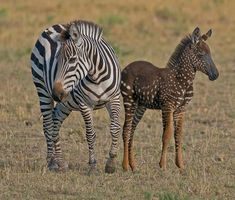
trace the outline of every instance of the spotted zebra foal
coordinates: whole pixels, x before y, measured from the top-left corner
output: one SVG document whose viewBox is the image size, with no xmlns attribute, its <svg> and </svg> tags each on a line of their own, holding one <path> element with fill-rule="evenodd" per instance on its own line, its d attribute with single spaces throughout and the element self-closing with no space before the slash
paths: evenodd
<svg viewBox="0 0 235 200">
<path fill-rule="evenodd" d="M 193 81 L 196 75 L 196 71 L 200 71 L 206 74 L 212 81 L 218 78 L 219 74 L 217 69 L 212 59 L 209 47 L 205 42 L 211 35 L 213 31 L 209 30 L 206 34 L 200 35 L 200 28 L 196 28 L 193 33 L 183 38 L 176 48 L 169 60 L 165 68 L 158 68 L 149 62 L 141 61 L 137 61 L 130 64 L 122 71 L 121 78 L 121 92 L 123 97 L 125 110 L 125 121 L 123 129 L 124 152 L 123 163 L 123 169 L 127 171 L 129 165 L 133 171 L 136 168 L 133 153 L 133 136 L 137 125 L 147 109 L 160 109 L 162 112 L 163 130 L 162 143 L 162 150 L 160 162 L 160 167 L 164 169 L 166 168 L 166 160 L 167 148 L 174 128 L 175 149 L 176 153 L 175 162 L 178 167 L 182 169 L 183 167 L 182 152 L 182 129 L 185 107 L 189 102 L 193 96 Z"/>
<path fill-rule="evenodd" d="M 117 154 L 117 145 L 120 129 L 119 117 L 120 107 L 120 84 L 121 74 L 119 64 L 113 48 L 105 41 L 102 35 L 102 29 L 95 23 L 78 20 L 65 25 L 57 24 L 43 31 L 36 43 L 31 55 L 32 72 L 33 80 L 37 90 L 39 98 L 41 111 L 43 118 L 43 128 L 47 143 L 47 161 L 49 169 L 63 170 L 67 168 L 67 163 L 63 161 L 59 135 L 59 130 L 62 123 L 73 110 L 80 111 L 85 122 L 86 131 L 86 135 L 89 151 L 89 162 L 92 172 L 96 165 L 95 147 L 95 140 L 96 134 L 93 125 L 92 110 L 106 107 L 109 113 L 111 121 L 110 130 L 112 138 L 112 143 L 105 169 L 106 172 L 111 173 L 115 171 L 115 158 Z"/>
</svg>

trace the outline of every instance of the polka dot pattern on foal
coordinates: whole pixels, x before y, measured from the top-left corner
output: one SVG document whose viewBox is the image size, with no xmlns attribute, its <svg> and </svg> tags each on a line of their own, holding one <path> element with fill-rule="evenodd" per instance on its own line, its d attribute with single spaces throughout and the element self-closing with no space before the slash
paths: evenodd
<svg viewBox="0 0 235 200">
<path fill-rule="evenodd" d="M 163 130 L 163 142 L 162 153 L 159 167 L 166 168 L 166 151 L 169 141 L 171 133 L 174 127 L 174 132 L 176 151 L 176 164 L 179 168 L 183 168 L 182 153 L 182 123 L 186 105 L 189 103 L 193 96 L 193 83 L 197 70 L 207 74 L 210 80 L 215 80 L 218 76 L 218 72 L 212 60 L 209 48 L 205 41 L 211 34 L 211 29 L 201 37 L 200 28 L 196 28 L 191 35 L 184 37 L 178 45 L 169 60 L 167 64 L 166 68 L 158 68 L 146 61 L 137 61 L 128 65 L 122 72 L 121 90 L 124 102 L 125 112 L 125 123 L 123 129 L 124 150 L 123 167 L 126 171 L 129 163 L 129 165 L 133 171 L 135 169 L 135 165 L 132 148 L 134 132 L 146 109 L 158 109 L 162 111 Z"/>
</svg>

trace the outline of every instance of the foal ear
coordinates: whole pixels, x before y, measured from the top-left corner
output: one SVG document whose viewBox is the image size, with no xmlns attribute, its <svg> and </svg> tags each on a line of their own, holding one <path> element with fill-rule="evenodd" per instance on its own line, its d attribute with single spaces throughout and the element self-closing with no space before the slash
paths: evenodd
<svg viewBox="0 0 235 200">
<path fill-rule="evenodd" d="M 69 29 L 69 34 L 75 43 L 76 41 L 77 43 L 80 34 L 75 24 L 74 23 L 72 24 L 71 25 Z"/>
<path fill-rule="evenodd" d="M 199 42 L 199 41 L 201 37 L 201 32 L 199 28 L 200 27 L 196 27 L 192 33 L 191 38 L 192 43 L 195 43 Z"/>
<path fill-rule="evenodd" d="M 202 38 L 205 42 L 210 36 L 211 38 L 212 32 L 211 28 L 207 33 L 202 35 Z"/>
</svg>

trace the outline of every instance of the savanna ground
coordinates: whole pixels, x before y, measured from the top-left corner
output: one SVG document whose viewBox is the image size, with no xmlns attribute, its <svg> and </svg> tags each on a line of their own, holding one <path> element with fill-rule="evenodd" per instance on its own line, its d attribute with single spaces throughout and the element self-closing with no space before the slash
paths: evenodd
<svg viewBox="0 0 235 200">
<path fill-rule="evenodd" d="M 201 1 L 194 0 L 184 1 L 163 1 L 130 0 L 108 1 L 82 0 L 62 1 L 0 0 L 0 158 L 0 199 L 235 199 L 235 164 L 234 160 L 235 146 L 234 120 L 235 116 L 234 100 L 235 96 L 235 25 L 235 2 L 226 0 Z M 88 152 L 84 132 L 84 123 L 79 113 L 72 113 L 62 126 L 61 133 L 64 156 L 70 167 L 68 172 L 64 173 L 50 172 L 46 170 L 46 145 L 42 131 L 37 94 L 31 79 L 31 71 L 29 63 L 30 51 L 41 31 L 52 24 L 68 22 L 75 19 L 84 19 L 93 21 L 101 25 L 104 29 L 104 36 L 114 47 L 119 57 L 122 68 L 132 61 L 141 59 L 148 60 L 163 68 L 180 39 L 199 25 L 204 33 L 210 28 L 214 30 L 209 42 L 214 60 L 220 72 L 220 78 L 214 82 L 210 82 L 205 75 L 198 73 L 195 82 L 195 95 L 187 111 L 184 133 L 184 156 L 186 167 L 185 171 L 181 174 L 174 164 L 174 151 L 173 140 L 169 149 L 168 168 L 164 173 L 158 166 L 160 157 L 162 128 L 161 123 L 161 115 L 159 111 L 147 111 L 136 132 L 134 140 L 134 147 L 138 168 L 136 173 L 122 171 L 121 163 L 123 150 L 121 136 L 118 160 L 117 173 L 109 175 L 104 173 L 104 168 L 110 145 L 111 139 L 108 126 L 109 120 L 106 110 L 95 111 L 95 126 L 97 133 L 96 149 L 98 161 L 99 175 L 87 176 L 88 166 Z M 122 111 L 121 123 L 124 116 Z"/>
</svg>

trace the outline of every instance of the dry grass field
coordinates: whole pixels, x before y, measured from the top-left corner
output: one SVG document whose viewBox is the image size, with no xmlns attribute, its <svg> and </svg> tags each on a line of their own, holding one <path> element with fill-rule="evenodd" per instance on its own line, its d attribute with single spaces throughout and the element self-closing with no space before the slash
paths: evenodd
<svg viewBox="0 0 235 200">
<path fill-rule="evenodd" d="M 0 199 L 97 199 L 101 200 L 108 199 L 147 199 L 164 200 L 207 199 L 230 200 L 235 199 L 235 73 L 235 2 L 228 0 L 215 0 L 209 1 L 187 0 L 168 1 L 124 0 L 113 1 L 105 0 L 73 0 L 69 1 L 57 0 L 40 0 L 0 0 Z M 210 82 L 204 74 L 198 73 L 194 84 L 195 94 L 186 114 L 186 121 L 184 127 L 184 156 L 186 167 L 185 171 L 181 174 L 174 164 L 174 150 L 173 139 L 169 148 L 168 165 L 167 171 L 162 171 L 158 164 L 160 158 L 162 129 L 161 120 L 161 113 L 157 111 L 147 111 L 136 132 L 134 139 L 134 147 L 138 170 L 134 173 L 129 171 L 124 173 L 121 166 L 123 149 L 121 136 L 119 150 L 117 172 L 110 175 L 103 172 L 111 140 L 108 127 L 109 119 L 106 110 L 95 111 L 95 126 L 97 133 L 96 148 L 99 174 L 88 176 L 88 151 L 84 133 L 84 123 L 79 112 L 73 112 L 66 120 L 61 129 L 62 147 L 65 159 L 69 164 L 69 169 L 65 174 L 46 171 L 46 145 L 43 134 L 37 95 L 31 77 L 31 71 L 29 63 L 30 53 L 40 32 L 50 25 L 57 23 L 65 23 L 75 19 L 84 19 L 93 21 L 101 25 L 104 29 L 104 36 L 114 47 L 118 55 L 122 68 L 132 61 L 141 59 L 150 61 L 159 66 L 164 67 L 179 41 L 198 25 L 204 33 L 211 27 L 214 33 L 208 41 L 215 62 L 220 72 L 220 77 L 214 82 Z M 124 116 L 122 111 L 121 123 Z"/>
</svg>

